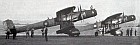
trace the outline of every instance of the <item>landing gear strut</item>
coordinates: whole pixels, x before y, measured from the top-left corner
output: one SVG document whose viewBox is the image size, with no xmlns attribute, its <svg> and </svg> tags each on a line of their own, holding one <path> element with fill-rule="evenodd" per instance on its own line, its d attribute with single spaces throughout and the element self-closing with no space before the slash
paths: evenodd
<svg viewBox="0 0 140 45">
<path fill-rule="evenodd" d="M 67 34 L 71 37 L 79 37 L 80 34 Z"/>
</svg>

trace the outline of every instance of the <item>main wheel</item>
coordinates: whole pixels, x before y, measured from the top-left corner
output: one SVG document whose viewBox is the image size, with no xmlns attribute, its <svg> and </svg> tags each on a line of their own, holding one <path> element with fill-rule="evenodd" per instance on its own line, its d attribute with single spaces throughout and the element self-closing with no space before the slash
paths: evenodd
<svg viewBox="0 0 140 45">
<path fill-rule="evenodd" d="M 67 34 L 71 37 L 79 37 L 80 34 Z"/>
</svg>

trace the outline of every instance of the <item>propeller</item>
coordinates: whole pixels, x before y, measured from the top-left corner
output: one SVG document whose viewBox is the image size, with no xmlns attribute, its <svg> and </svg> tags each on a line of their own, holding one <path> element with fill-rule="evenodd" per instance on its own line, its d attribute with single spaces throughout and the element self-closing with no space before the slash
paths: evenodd
<svg viewBox="0 0 140 45">
<path fill-rule="evenodd" d="M 80 12 L 82 12 L 82 9 L 80 4 Z"/>
<path fill-rule="evenodd" d="M 125 21 L 124 18 L 125 18 L 124 15 L 124 11 L 123 14 L 123 18 L 122 16 L 123 23 Z"/>
<path fill-rule="evenodd" d="M 82 9 L 80 4 L 80 14 L 82 21 L 80 22 L 84 22 L 83 17 L 82 13 L 83 15 Z"/>
<path fill-rule="evenodd" d="M 78 13 L 79 11 L 79 7 L 77 5 L 78 9 Z"/>
</svg>

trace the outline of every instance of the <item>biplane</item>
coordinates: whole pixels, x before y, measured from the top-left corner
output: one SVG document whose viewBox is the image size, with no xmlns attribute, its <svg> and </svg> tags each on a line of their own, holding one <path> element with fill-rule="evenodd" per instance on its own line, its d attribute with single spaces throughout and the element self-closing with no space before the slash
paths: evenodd
<svg viewBox="0 0 140 45">
<path fill-rule="evenodd" d="M 74 22 L 78 21 L 92 17 L 96 16 L 97 15 L 97 11 L 94 9 L 90 8 L 90 10 L 82 10 L 80 5 L 80 10 L 79 10 L 76 12 L 74 12 L 74 11 L 76 7 L 74 6 L 70 7 L 69 7 L 61 10 L 57 12 L 56 13 L 57 18 L 56 16 L 56 18 L 48 19 L 44 21 L 39 22 L 32 24 L 31 24 L 24 26 L 20 27 L 16 27 L 17 33 L 24 32 L 26 32 L 28 28 L 29 31 L 31 31 L 31 29 L 36 29 L 34 30 L 39 29 L 41 29 L 45 27 L 46 25 L 46 27 L 50 27 L 58 25 L 60 25 L 60 30 L 58 29 L 59 30 L 55 32 L 58 34 L 68 34 L 70 36 L 79 36 L 80 35 L 80 31 L 79 30 L 75 28 L 74 23 Z M 3 22 L 3 24 L 6 29 L 5 30 L 9 29 L 9 30 L 13 28 L 14 26 L 15 28 L 15 26 L 12 21 L 13 20 L 7 20 Z"/>
<path fill-rule="evenodd" d="M 100 32 L 101 30 L 103 35 L 109 33 L 112 35 L 117 36 L 121 34 L 119 33 L 120 34 L 116 33 L 119 31 L 117 30 L 121 28 L 120 25 L 121 24 L 125 23 L 136 20 L 136 17 L 133 15 L 124 15 L 124 13 L 119 13 L 112 15 L 108 17 L 104 20 L 99 22 L 94 23 L 94 29 L 98 29 L 97 28 L 99 29 L 100 27 Z"/>
</svg>

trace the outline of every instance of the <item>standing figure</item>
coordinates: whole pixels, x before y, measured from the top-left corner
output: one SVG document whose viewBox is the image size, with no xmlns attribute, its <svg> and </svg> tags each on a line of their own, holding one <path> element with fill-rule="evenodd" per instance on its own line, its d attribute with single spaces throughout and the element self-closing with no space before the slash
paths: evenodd
<svg viewBox="0 0 140 45">
<path fill-rule="evenodd" d="M 137 32 L 135 29 L 135 37 Z"/>
<path fill-rule="evenodd" d="M 126 32 L 126 36 L 129 36 L 129 29 L 127 29 Z"/>
<path fill-rule="evenodd" d="M 95 33 L 95 37 L 98 36 L 98 29 Z"/>
<path fill-rule="evenodd" d="M 130 36 L 132 36 L 132 31 L 133 33 L 132 27 L 130 31 Z"/>
<path fill-rule="evenodd" d="M 16 37 L 17 31 L 14 25 L 13 29 L 10 29 L 10 30 L 13 35 L 13 39 L 17 38 Z"/>
<path fill-rule="evenodd" d="M 104 28 L 102 31 L 102 36 L 104 36 Z"/>
<path fill-rule="evenodd" d="M 13 39 L 15 39 L 17 34 L 17 30 L 16 29 L 12 29 L 14 30 L 13 35 Z"/>
<path fill-rule="evenodd" d="M 119 36 L 123 36 L 123 31 L 121 30 L 120 29 L 121 35 Z"/>
<path fill-rule="evenodd" d="M 45 38 L 47 42 L 48 40 L 48 35 L 47 37 L 48 30 L 46 26 L 45 25 L 44 31 L 45 29 Z"/>
<path fill-rule="evenodd" d="M 29 37 L 29 30 L 26 30 L 26 38 Z"/>
<path fill-rule="evenodd" d="M 44 36 L 44 30 L 42 28 L 41 33 L 42 31 L 42 36 Z"/>
<path fill-rule="evenodd" d="M 6 33 L 6 39 L 9 39 L 10 32 L 9 28 Z"/>
<path fill-rule="evenodd" d="M 31 37 L 35 36 L 34 35 L 34 29 L 32 29 L 31 32 Z"/>
</svg>

